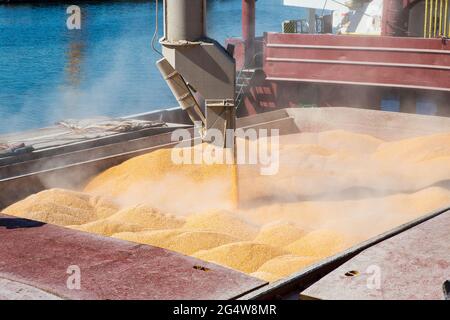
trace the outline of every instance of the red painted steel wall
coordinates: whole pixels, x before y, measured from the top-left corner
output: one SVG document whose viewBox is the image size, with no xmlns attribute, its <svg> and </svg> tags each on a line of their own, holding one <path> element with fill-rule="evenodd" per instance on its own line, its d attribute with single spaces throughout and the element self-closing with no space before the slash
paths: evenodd
<svg viewBox="0 0 450 320">
<path fill-rule="evenodd" d="M 450 43 L 446 44 L 437 39 L 355 36 L 286 34 L 274 33 L 266 33 L 265 37 L 264 58 L 263 68 L 268 80 L 277 81 L 346 84 L 357 84 L 377 86 L 424 89 L 443 91 L 450 91 Z"/>
<path fill-rule="evenodd" d="M 406 7 L 408 1 L 402 0 L 384 0 L 383 3 L 382 26 L 381 34 L 384 36 L 406 36 L 407 27 L 405 24 L 407 15 L 409 10 Z"/>
</svg>

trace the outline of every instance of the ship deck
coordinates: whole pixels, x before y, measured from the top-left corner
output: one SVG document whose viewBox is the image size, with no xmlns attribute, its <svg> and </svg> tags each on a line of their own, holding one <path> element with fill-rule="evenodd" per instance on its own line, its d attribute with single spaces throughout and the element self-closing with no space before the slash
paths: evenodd
<svg viewBox="0 0 450 320">
<path fill-rule="evenodd" d="M 0 299 L 156 299 L 160 300 L 207 299 L 234 299 L 267 283 L 239 272 L 163 249 L 100 236 L 30 220 L 0 214 L 0 237 L 3 243 L 0 249 Z"/>
</svg>

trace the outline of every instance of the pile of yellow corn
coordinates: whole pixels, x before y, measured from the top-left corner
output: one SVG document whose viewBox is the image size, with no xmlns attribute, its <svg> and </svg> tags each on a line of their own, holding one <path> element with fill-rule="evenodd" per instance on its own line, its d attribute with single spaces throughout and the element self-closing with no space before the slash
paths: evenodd
<svg viewBox="0 0 450 320">
<path fill-rule="evenodd" d="M 318 133 L 304 133 L 281 137 L 280 170 L 275 176 L 259 176 L 255 167 L 239 168 L 239 209 L 237 203 L 236 167 L 229 165 L 175 165 L 171 159 L 171 150 L 163 149 L 129 160 L 94 177 L 81 192 L 57 189 L 47 190 L 27 198 L 5 209 L 5 213 L 135 242 L 161 247 L 229 267 L 269 281 L 274 281 L 296 272 L 324 258 L 337 253 L 354 244 L 418 217 L 422 214 L 450 204 L 450 134 L 427 136 L 391 142 L 385 142 L 370 136 L 343 131 L 329 131 Z"/>
</svg>

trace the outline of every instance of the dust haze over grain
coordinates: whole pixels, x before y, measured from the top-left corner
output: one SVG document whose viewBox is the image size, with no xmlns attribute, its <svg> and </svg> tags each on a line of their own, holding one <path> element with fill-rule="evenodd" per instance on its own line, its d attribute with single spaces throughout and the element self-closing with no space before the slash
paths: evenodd
<svg viewBox="0 0 450 320">
<path fill-rule="evenodd" d="M 304 132 L 280 137 L 280 171 L 274 176 L 261 176 L 258 165 L 242 165 L 237 169 L 232 165 L 178 165 L 171 162 L 171 149 L 162 149 L 128 160 L 97 175 L 88 182 L 82 193 L 70 191 L 44 191 L 6 209 L 6 213 L 44 221 L 135 242 L 158 246 L 229 267 L 269 281 L 275 281 L 360 242 L 435 210 L 450 205 L 450 133 L 437 134 L 391 141 L 383 137 L 340 130 L 330 130 L 318 133 Z"/>
<path fill-rule="evenodd" d="M 170 212 L 180 215 L 186 215 L 216 209 L 233 210 L 236 206 L 231 199 L 227 196 L 232 188 L 232 181 L 229 179 L 219 178 L 215 178 L 200 182 L 197 182 L 182 175 L 170 174 L 156 181 L 141 182 L 132 186 L 115 199 L 122 206 L 128 206 L 137 203 L 142 203 L 159 209 L 166 212 Z"/>
</svg>

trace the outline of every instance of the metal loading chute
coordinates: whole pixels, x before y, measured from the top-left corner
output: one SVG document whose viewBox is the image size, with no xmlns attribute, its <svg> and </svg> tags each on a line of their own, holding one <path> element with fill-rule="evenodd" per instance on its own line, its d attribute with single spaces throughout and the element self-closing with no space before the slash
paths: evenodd
<svg viewBox="0 0 450 320">
<path fill-rule="evenodd" d="M 182 77 L 171 65 L 165 58 L 161 58 L 163 59 L 158 60 L 156 64 L 159 70 L 179 104 L 181 108 L 187 112 L 190 118 L 193 123 L 200 122 L 202 123 L 202 127 L 206 127 L 206 119 L 201 111 L 200 107 L 185 81 Z M 204 134 L 202 131 L 202 135 Z"/>
<path fill-rule="evenodd" d="M 157 66 L 182 109 L 186 110 L 192 122 L 202 122 L 202 138 L 208 142 L 208 131 L 219 130 L 225 138 L 227 129 L 235 129 L 236 118 L 235 105 L 235 82 L 236 75 L 234 59 L 219 43 L 206 37 L 206 5 L 205 0 L 164 0 L 164 36 L 160 40 L 162 47 L 162 53 L 164 57 L 157 62 Z M 193 91 L 205 100 L 204 113 L 193 92 Z M 223 139 L 225 147 L 229 147 L 225 139 Z"/>
</svg>

